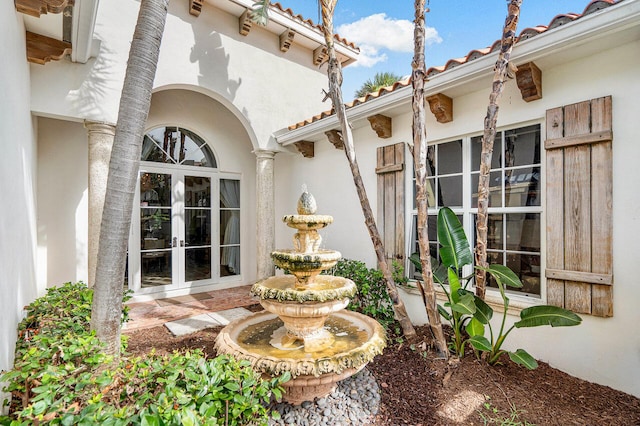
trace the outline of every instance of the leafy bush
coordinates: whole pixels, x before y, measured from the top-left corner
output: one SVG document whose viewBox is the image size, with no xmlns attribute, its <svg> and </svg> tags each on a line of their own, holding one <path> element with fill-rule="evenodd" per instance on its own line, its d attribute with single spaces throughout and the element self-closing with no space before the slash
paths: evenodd
<svg viewBox="0 0 640 426">
<path fill-rule="evenodd" d="M 383 275 L 378 269 L 369 269 L 363 262 L 354 260 L 345 259 L 341 259 L 335 266 L 325 273 L 350 279 L 356 284 L 358 291 L 357 295 L 351 300 L 347 308 L 353 311 L 359 312 L 372 317 L 382 324 L 385 329 L 390 329 L 395 320 L 392 302 L 388 294 Z M 394 263 L 394 279 L 404 276 L 400 266 Z"/>
<path fill-rule="evenodd" d="M 254 372 L 247 361 L 238 361 L 225 355 L 207 361 L 201 351 L 178 353 L 163 357 L 151 355 L 144 358 L 120 358 L 117 362 L 102 352 L 102 345 L 93 332 L 89 331 L 92 291 L 82 284 L 68 284 L 49 290 L 47 294 L 27 307 L 27 316 L 19 326 L 21 337 L 17 345 L 14 369 L 4 374 L 0 379 L 8 383 L 4 390 L 13 394 L 11 417 L 0 417 L 0 425 L 27 425 L 45 422 L 55 425 L 87 424 L 126 425 L 228 425 L 267 424 L 269 414 L 265 406 L 273 396 L 279 399 L 282 394 L 281 383 L 289 379 L 289 375 L 264 381 L 258 373 Z"/>
</svg>

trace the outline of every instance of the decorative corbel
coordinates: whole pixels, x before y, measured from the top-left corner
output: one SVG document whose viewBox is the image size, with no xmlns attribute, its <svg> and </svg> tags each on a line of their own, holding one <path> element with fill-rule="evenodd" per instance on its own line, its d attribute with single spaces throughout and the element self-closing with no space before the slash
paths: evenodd
<svg viewBox="0 0 640 426">
<path fill-rule="evenodd" d="M 314 65 L 318 66 L 322 64 L 327 58 L 327 51 L 326 46 L 320 46 L 313 51 L 313 61 Z"/>
<path fill-rule="evenodd" d="M 301 141 L 297 142 L 292 143 L 296 148 L 299 153 L 303 155 L 303 157 L 308 158 L 313 158 L 314 156 L 314 143 L 309 141 Z"/>
<path fill-rule="evenodd" d="M 516 81 L 521 93 L 523 100 L 527 102 L 540 99 L 542 98 L 542 74 L 540 69 L 532 62 L 529 62 L 522 65 L 519 65 L 516 74 Z"/>
<path fill-rule="evenodd" d="M 62 41 L 27 31 L 26 33 L 27 59 L 30 62 L 43 65 L 52 60 L 60 60 L 66 55 L 71 53 L 72 49 L 71 43 Z"/>
<path fill-rule="evenodd" d="M 205 0 L 189 0 L 189 13 L 194 16 L 198 17 L 201 13 L 204 1 Z"/>
<path fill-rule="evenodd" d="M 381 114 L 377 114 L 366 118 L 370 123 L 371 127 L 376 133 L 378 137 L 384 139 L 392 137 L 392 119 L 389 117 Z"/>
<path fill-rule="evenodd" d="M 426 97 L 426 100 L 429 104 L 430 109 L 439 123 L 445 123 L 453 121 L 453 99 L 441 93 L 440 93 Z"/>
<path fill-rule="evenodd" d="M 295 31 L 294 31 L 290 29 L 286 29 L 283 33 L 280 34 L 279 38 L 280 46 L 280 50 L 283 52 L 287 52 L 289 49 L 291 45 L 295 35 Z"/>
<path fill-rule="evenodd" d="M 344 149 L 344 143 L 343 141 L 341 132 L 338 130 L 330 130 L 325 132 L 325 134 L 330 142 L 333 144 L 336 149 Z"/>
<path fill-rule="evenodd" d="M 239 33 L 244 36 L 248 35 L 252 27 L 251 12 L 249 9 L 246 9 L 239 19 Z"/>
<path fill-rule="evenodd" d="M 39 18 L 41 14 L 53 13 L 55 14 L 62 13 L 67 5 L 73 5 L 73 0 L 15 0 L 14 3 L 17 11 L 24 14 Z"/>
</svg>

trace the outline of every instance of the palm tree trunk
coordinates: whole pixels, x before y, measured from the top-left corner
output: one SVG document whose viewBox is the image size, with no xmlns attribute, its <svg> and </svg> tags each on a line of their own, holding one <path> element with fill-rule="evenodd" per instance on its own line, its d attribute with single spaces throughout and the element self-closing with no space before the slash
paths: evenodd
<svg viewBox="0 0 640 426">
<path fill-rule="evenodd" d="M 135 31 L 131 45 L 120 104 L 113 148 L 110 163 L 100 236 L 91 320 L 91 328 L 96 331 L 98 338 L 107 345 L 106 352 L 115 355 L 119 355 L 121 324 L 122 300 L 127 247 L 131 221 L 133 202 L 143 137 L 151 99 L 151 94 L 157 66 L 160 46 L 167 14 L 168 0 L 142 0 Z"/>
<path fill-rule="evenodd" d="M 426 79 L 425 54 L 425 0 L 415 0 L 414 57 L 412 64 L 412 75 L 413 97 L 412 101 L 413 115 L 413 146 L 414 167 L 416 179 L 417 231 L 424 285 L 419 286 L 425 304 L 431 330 L 440 356 L 448 359 L 449 353 L 440 318 L 437 308 L 430 257 L 428 229 L 427 224 L 428 214 L 426 178 L 426 165 L 427 149 L 424 83 Z"/>
<path fill-rule="evenodd" d="M 385 258 L 384 249 L 382 242 L 366 192 L 356 159 L 351 129 L 347 121 L 345 108 L 342 98 L 341 86 L 342 80 L 341 67 L 335 51 L 333 29 L 333 13 L 337 0 L 321 0 L 321 5 L 323 29 L 328 55 L 328 67 L 329 93 L 341 127 L 345 153 L 348 160 L 369 233 L 372 241 L 377 258 L 379 267 L 384 276 L 387 287 L 387 291 L 393 304 L 394 313 L 402 328 L 404 336 L 408 339 L 413 339 L 416 333 L 406 311 L 404 304 L 400 298 L 388 264 Z"/>
<path fill-rule="evenodd" d="M 501 43 L 501 48 L 496 62 L 491 94 L 484 123 L 479 181 L 478 186 L 478 207 L 476 227 L 476 265 L 486 268 L 488 265 L 486 260 L 488 216 L 487 212 L 489 200 L 489 180 L 494 141 L 496 134 L 496 126 L 499 108 L 499 102 L 504 89 L 504 84 L 509 71 L 516 68 L 509 63 L 513 46 L 515 42 L 517 25 L 519 19 L 521 0 L 510 0 L 508 7 L 508 14 L 504 25 Z M 476 269 L 475 283 L 476 287 L 476 294 L 480 299 L 485 299 L 486 273 L 482 270 Z"/>
</svg>

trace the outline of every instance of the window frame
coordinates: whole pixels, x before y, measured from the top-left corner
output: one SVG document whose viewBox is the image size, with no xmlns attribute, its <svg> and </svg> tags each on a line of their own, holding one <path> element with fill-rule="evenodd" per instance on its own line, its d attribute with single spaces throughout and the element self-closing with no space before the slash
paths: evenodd
<svg viewBox="0 0 640 426">
<path fill-rule="evenodd" d="M 509 291 L 509 295 L 514 307 L 523 307 L 542 303 L 546 298 L 546 279 L 544 275 L 546 246 L 545 235 L 545 165 L 544 146 L 545 123 L 541 120 L 531 120 L 499 127 L 496 132 L 501 134 L 501 143 L 504 142 L 506 132 L 535 125 L 539 126 L 540 143 L 538 148 L 540 162 L 532 166 L 540 168 L 539 189 L 540 204 L 536 206 L 525 206 L 511 207 L 505 206 L 505 194 L 502 190 L 502 207 L 489 207 L 488 214 L 523 213 L 535 213 L 540 215 L 540 248 L 538 253 L 540 257 L 540 291 L 538 295 Z M 482 133 L 475 132 L 427 142 L 429 146 L 462 140 L 462 174 L 463 178 L 462 193 L 463 198 L 462 207 L 450 208 L 455 214 L 462 217 L 461 223 L 472 247 L 475 247 L 475 227 L 474 218 L 477 213 L 477 207 L 472 207 L 472 194 L 473 190 L 471 182 L 472 170 L 472 152 L 471 141 L 473 137 L 482 136 Z M 416 242 L 416 230 L 413 225 L 417 214 L 414 200 L 415 176 L 413 156 L 406 162 L 412 169 L 412 173 L 407 173 L 406 181 L 408 197 L 406 203 L 407 218 L 405 231 L 408 236 L 406 247 L 407 252 L 405 270 L 409 280 L 413 281 L 413 266 L 408 259 L 410 254 L 414 252 L 414 246 Z M 487 287 L 487 299 L 498 298 L 497 290 L 493 287 Z M 428 216 L 436 216 L 440 207 L 434 206 L 428 206 Z M 462 273 L 466 276 L 473 273 L 473 267 L 469 265 L 464 267 Z M 521 250 L 510 250 L 502 249 L 501 253 L 506 254 L 513 252 L 520 254 Z M 506 168 L 502 158 L 499 170 L 503 173 Z M 437 240 L 430 234 L 430 244 Z M 472 281 L 469 289 L 475 289 L 475 285 Z M 504 149 L 502 143 L 499 149 Z M 507 246 L 505 240 L 503 247 Z M 440 290 L 437 285 L 435 289 Z"/>
</svg>

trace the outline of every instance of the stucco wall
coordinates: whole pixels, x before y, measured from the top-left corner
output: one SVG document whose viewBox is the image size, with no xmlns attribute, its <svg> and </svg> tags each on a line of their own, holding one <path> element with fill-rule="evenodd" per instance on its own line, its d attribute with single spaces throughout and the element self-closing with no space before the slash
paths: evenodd
<svg viewBox="0 0 640 426">
<path fill-rule="evenodd" d="M 516 330 L 506 342 L 508 348 L 524 347 L 535 357 L 573 375 L 640 396 L 640 334 L 629 331 L 638 320 L 637 302 L 640 298 L 640 291 L 635 274 L 637 237 L 640 233 L 640 199 L 637 195 L 637 184 L 640 180 L 640 168 L 636 165 L 640 155 L 640 146 L 637 142 L 637 101 L 640 97 L 640 81 L 636 75 L 640 65 L 640 42 L 637 41 L 561 65 L 543 67 L 543 99 L 528 103 L 524 102 L 514 82 L 508 82 L 501 104 L 498 126 L 504 127 L 533 122 L 541 123 L 544 135 L 544 116 L 547 109 L 609 95 L 613 97 L 613 171 L 614 311 L 614 317 L 606 319 L 583 315 L 583 324 L 575 328 L 557 329 L 545 328 Z M 317 199 L 322 213 L 334 215 L 334 224 L 325 231 L 327 247 L 341 250 L 344 256 L 365 260 L 373 265 L 371 247 L 343 152 L 337 151 L 325 139 L 315 144 L 316 154 L 313 159 L 303 159 L 300 155 L 277 158 L 278 214 L 292 213 L 301 183 L 306 183 Z M 485 89 L 454 97 L 454 122 L 439 125 L 429 112 L 427 119 L 428 139 L 434 141 L 481 133 L 492 80 L 486 78 Z M 382 145 L 411 141 L 411 113 L 405 109 L 400 117 L 389 111 L 393 119 L 393 137 L 385 140 L 378 139 L 366 123 L 355 123 L 354 134 L 359 163 L 374 211 L 376 203 L 375 147 Z M 276 227 L 278 247 L 290 247 L 291 232 L 282 225 Z"/>
<path fill-rule="evenodd" d="M 29 68 L 26 61 L 25 31 L 21 15 L 16 13 L 12 2 L 1 2 L 0 7 L 0 26 L 3 32 L 3 40 L 0 46 L 0 53 L 3 59 L 0 91 L 3 100 L 0 104 L 0 143 L 2 147 L 0 158 L 0 196 L 2 208 L 0 210 L 0 295 L 0 370 L 9 370 L 13 363 L 17 324 L 23 316 L 22 307 L 31 302 L 41 291 L 36 284 L 35 263 L 36 255 L 35 216 L 35 171 L 36 155 L 35 130 L 29 108 Z M 0 392 L 0 402 L 6 396 Z"/>
<path fill-rule="evenodd" d="M 199 18 L 188 15 L 188 8 L 183 2 L 170 2 L 154 87 L 188 86 L 199 87 L 233 111 L 247 129 L 254 147 L 267 147 L 273 131 L 314 114 L 327 106 L 322 104 L 321 88 L 326 86 L 324 73 L 312 64 L 312 52 L 294 44 L 286 54 L 279 51 L 277 36 L 255 25 L 247 37 L 238 33 L 238 18 L 212 7 L 205 7 Z M 83 65 L 63 61 L 47 64 L 46 68 L 32 66 L 32 108 L 35 114 L 56 117 L 68 117 L 115 123 L 130 44 L 140 3 L 133 0 L 116 0 L 107 2 L 100 2 L 94 36 L 99 42 L 99 55 Z"/>
<path fill-rule="evenodd" d="M 41 285 L 56 286 L 66 282 L 87 281 L 87 277 L 88 187 L 88 138 L 86 130 L 81 123 L 71 122 L 53 119 L 38 118 L 38 214 L 39 280 Z"/>
</svg>

